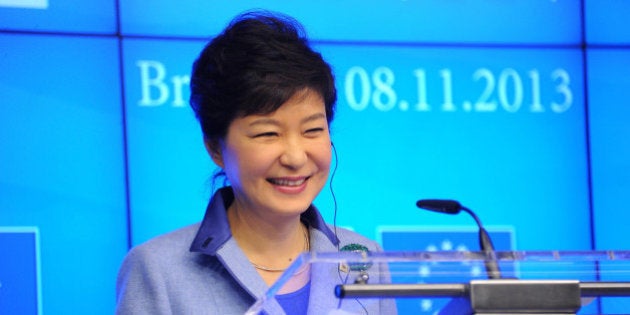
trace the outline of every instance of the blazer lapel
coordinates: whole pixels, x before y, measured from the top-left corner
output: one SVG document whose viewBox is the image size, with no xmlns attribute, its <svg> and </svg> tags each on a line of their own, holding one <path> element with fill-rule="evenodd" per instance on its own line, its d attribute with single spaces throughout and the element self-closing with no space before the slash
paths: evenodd
<svg viewBox="0 0 630 315">
<path fill-rule="evenodd" d="M 269 288 L 251 264 L 234 239 L 230 238 L 217 252 L 217 256 L 222 260 L 224 265 L 231 274 L 240 284 L 256 301 L 265 296 Z M 284 314 L 283 308 L 275 300 L 265 301 L 263 308 L 267 314 Z"/>
<path fill-rule="evenodd" d="M 337 310 L 336 314 L 353 314 L 356 312 L 362 313 L 363 309 L 359 303 L 354 299 L 340 299 L 335 296 L 335 287 L 340 284 L 354 281 L 355 274 L 349 274 L 347 269 L 340 270 L 339 264 L 333 263 L 315 263 L 311 265 L 311 286 L 308 315 L 331 314 L 331 310 Z M 336 252 L 337 249 L 324 234 L 317 230 L 311 229 L 311 250 L 318 252 Z"/>
</svg>

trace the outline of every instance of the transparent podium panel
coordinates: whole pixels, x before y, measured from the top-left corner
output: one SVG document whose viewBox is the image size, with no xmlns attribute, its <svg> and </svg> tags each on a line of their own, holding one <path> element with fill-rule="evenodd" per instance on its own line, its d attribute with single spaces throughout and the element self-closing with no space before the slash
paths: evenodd
<svg viewBox="0 0 630 315">
<path fill-rule="evenodd" d="M 591 252 L 545 251 L 475 252 L 450 251 L 421 252 L 327 252 L 303 254 L 286 270 L 275 284 L 251 306 L 247 314 L 285 314 L 286 302 L 299 293 L 309 292 L 297 303 L 308 304 L 308 314 L 592 314 L 630 314 L 630 251 L 595 251 Z"/>
</svg>

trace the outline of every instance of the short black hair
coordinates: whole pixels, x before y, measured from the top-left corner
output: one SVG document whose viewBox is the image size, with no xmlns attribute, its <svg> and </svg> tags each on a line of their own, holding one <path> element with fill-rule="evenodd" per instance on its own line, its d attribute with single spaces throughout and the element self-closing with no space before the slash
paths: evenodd
<svg viewBox="0 0 630 315">
<path fill-rule="evenodd" d="M 233 19 L 224 31 L 209 42 L 194 63 L 192 71 L 190 104 L 200 124 L 205 140 L 216 141 L 225 137 L 230 123 L 236 118 L 254 114 L 267 114 L 276 110 L 298 92 L 309 89 L 319 94 L 324 101 L 327 118 L 329 125 L 334 116 L 336 97 L 334 78 L 330 65 L 324 61 L 320 53 L 313 50 L 308 43 L 305 32 L 301 24 L 291 17 L 282 14 L 265 11 L 250 11 L 242 14 Z"/>
</svg>

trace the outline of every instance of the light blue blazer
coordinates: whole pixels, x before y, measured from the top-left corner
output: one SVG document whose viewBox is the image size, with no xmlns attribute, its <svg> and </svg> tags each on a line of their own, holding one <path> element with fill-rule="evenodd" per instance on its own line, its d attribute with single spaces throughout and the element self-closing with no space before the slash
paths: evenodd
<svg viewBox="0 0 630 315">
<path fill-rule="evenodd" d="M 248 260 L 231 235 L 227 219 L 226 210 L 233 200 L 232 190 L 228 187 L 218 191 L 211 200 L 202 222 L 152 239 L 131 249 L 123 261 L 117 280 L 117 303 L 116 314 L 215 314 L 219 315 L 244 314 L 269 288 Z M 343 299 L 341 303 L 334 295 L 334 287 L 340 283 L 339 266 L 331 264 L 316 264 L 311 267 L 311 284 L 308 314 L 327 314 L 332 310 L 342 311 L 346 314 L 396 314 L 395 301 L 376 299 Z M 361 244 L 373 251 L 381 251 L 377 243 L 349 230 L 337 228 L 337 235 L 326 225 L 317 209 L 312 205 L 301 217 L 309 227 L 311 251 L 320 252 L 337 251 L 337 245 Z M 285 313 L 275 300 L 265 304 L 264 313 L 272 315 Z M 387 277 L 387 272 L 382 272 L 377 264 L 366 272 Z M 387 282 L 389 279 L 370 279 L 375 282 Z M 352 281 L 357 277 L 352 274 L 347 277 Z"/>
</svg>

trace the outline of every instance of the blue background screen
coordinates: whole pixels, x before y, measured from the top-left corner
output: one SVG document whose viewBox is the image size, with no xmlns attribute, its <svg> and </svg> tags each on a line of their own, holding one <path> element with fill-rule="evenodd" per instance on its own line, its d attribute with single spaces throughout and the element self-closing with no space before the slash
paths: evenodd
<svg viewBox="0 0 630 315">
<path fill-rule="evenodd" d="M 623 202 L 630 191 L 630 63 L 630 2 L 625 0 L 403 1 L 246 1 L 232 2 L 194 1 L 138 1 L 0 0 L 0 231 L 34 230 L 39 241 L 35 255 L 22 255 L 26 266 L 40 266 L 23 284 L 35 293 L 23 296 L 26 313 L 79 313 L 112 314 L 115 304 L 115 278 L 127 249 L 158 235 L 200 221 L 213 190 L 212 175 L 216 168 L 204 150 L 200 129 L 188 104 L 191 64 L 205 44 L 239 12 L 259 8 L 286 13 L 303 22 L 312 44 L 333 67 L 338 93 L 337 114 L 331 130 L 337 156 L 337 170 L 330 180 L 337 203 L 327 186 L 315 201 L 324 218 L 376 240 L 387 250 L 465 249 L 476 250 L 475 223 L 468 215 L 442 215 L 417 209 L 415 201 L 426 198 L 456 199 L 478 213 L 502 250 L 621 250 L 630 247 L 625 231 L 630 218 Z M 596 311 L 621 312 L 630 306 L 615 301 L 598 305 Z M 16 295 L 4 286 L 0 288 L 0 314 L 8 311 L 2 297 Z M 19 242 L 2 234 L 2 252 Z M 0 259 L 0 271 L 12 270 L 19 265 Z M 6 273 L 0 273 L 0 284 L 10 281 Z M 421 309 L 428 314 L 436 309 Z"/>
</svg>

